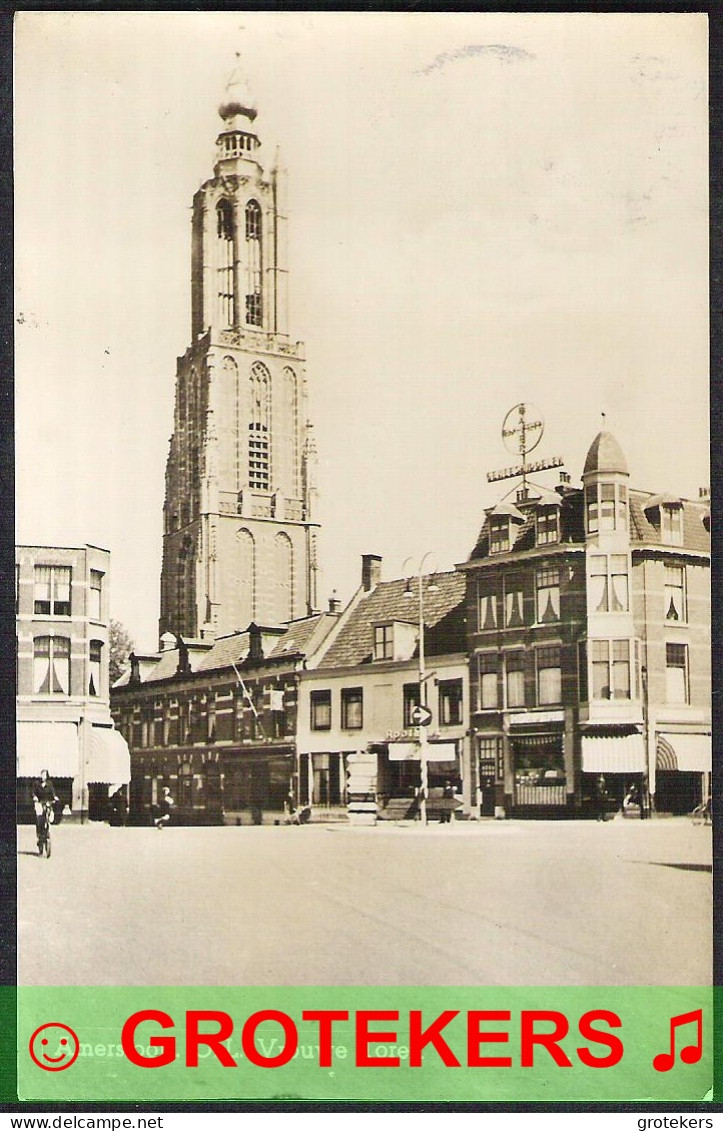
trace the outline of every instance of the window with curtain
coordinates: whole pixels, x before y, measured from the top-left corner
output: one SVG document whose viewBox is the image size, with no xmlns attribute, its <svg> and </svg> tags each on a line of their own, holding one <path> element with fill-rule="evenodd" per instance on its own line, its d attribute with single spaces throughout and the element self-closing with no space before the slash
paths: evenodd
<svg viewBox="0 0 723 1131">
<path fill-rule="evenodd" d="M 543 623 L 554 622 L 560 620 L 560 580 L 559 567 L 539 569 L 536 574 L 537 602 L 537 623 Z"/>
<path fill-rule="evenodd" d="M 665 565 L 665 595 L 664 604 L 666 620 L 683 622 L 687 621 L 685 594 L 685 567 L 677 565 Z"/>
<path fill-rule="evenodd" d="M 505 659 L 507 702 L 507 707 L 525 707 L 524 653 L 520 651 L 506 653 Z"/>
<path fill-rule="evenodd" d="M 363 690 L 359 687 L 353 688 L 343 688 L 341 694 L 342 729 L 360 729 L 363 725 Z"/>
<path fill-rule="evenodd" d="M 499 667 L 499 657 L 497 652 L 479 653 L 478 660 L 479 684 L 479 709 L 497 709 L 499 705 L 498 675 Z"/>
<path fill-rule="evenodd" d="M 620 612 L 629 611 L 628 555 L 590 555 L 590 582 L 589 609 L 595 612 Z"/>
<path fill-rule="evenodd" d="M 331 729 L 331 690 L 318 690 L 310 692 L 310 723 L 311 729 L 317 731 Z"/>
<path fill-rule="evenodd" d="M 485 631 L 497 628 L 497 599 L 494 593 L 485 588 L 480 587 L 479 592 L 479 631 Z"/>
<path fill-rule="evenodd" d="M 102 651 L 103 645 L 101 641 L 94 640 L 90 642 L 89 667 L 89 695 L 98 697 L 101 693 L 101 673 Z"/>
<path fill-rule="evenodd" d="M 65 637 L 35 637 L 34 646 L 33 691 L 37 694 L 47 694 L 70 695 L 70 640 Z"/>
<path fill-rule="evenodd" d="M 683 545 L 683 510 L 682 505 L 664 505 L 660 507 L 661 521 L 661 538 L 664 542 L 675 545 Z"/>
<path fill-rule="evenodd" d="M 71 613 L 71 567 L 53 566 L 39 565 L 34 568 L 34 615 L 51 616 L 62 616 L 69 617 Z"/>
<path fill-rule="evenodd" d="M 505 594 L 505 627 L 521 627 L 524 623 L 524 611 L 523 592 L 521 587 L 506 589 Z"/>
<path fill-rule="evenodd" d="M 536 657 L 538 696 L 538 706 L 562 703 L 561 665 L 561 649 L 559 645 L 536 648 Z"/>
</svg>

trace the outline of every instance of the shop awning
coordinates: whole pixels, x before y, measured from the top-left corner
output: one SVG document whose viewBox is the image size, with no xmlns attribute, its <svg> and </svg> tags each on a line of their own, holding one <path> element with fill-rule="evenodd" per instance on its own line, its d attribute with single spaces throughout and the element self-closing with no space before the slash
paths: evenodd
<svg viewBox="0 0 723 1131">
<path fill-rule="evenodd" d="M 656 770 L 661 771 L 667 770 L 709 772 L 712 768 L 712 751 L 711 736 L 706 734 L 678 733 L 659 733 L 656 742 Z"/>
<path fill-rule="evenodd" d="M 76 723 L 18 721 L 16 732 L 17 738 L 16 757 L 18 778 L 38 778 L 42 769 L 47 769 L 50 778 L 75 778 L 80 770 L 79 754 L 78 729 Z"/>
<path fill-rule="evenodd" d="M 588 773 L 643 773 L 646 769 L 645 748 L 643 735 L 638 733 L 620 735 L 604 735 L 600 736 L 582 735 L 582 771 Z"/>
<path fill-rule="evenodd" d="M 388 756 L 390 761 L 420 761 L 420 747 L 418 743 L 390 742 L 388 746 Z M 456 758 L 456 744 L 452 742 L 427 744 L 426 751 L 427 762 L 454 762 Z"/>
<path fill-rule="evenodd" d="M 107 783 L 116 789 L 130 781 L 131 776 L 129 748 L 123 736 L 113 728 L 93 725 L 91 729 L 90 753 L 86 768 L 85 777 L 87 783 Z"/>
</svg>

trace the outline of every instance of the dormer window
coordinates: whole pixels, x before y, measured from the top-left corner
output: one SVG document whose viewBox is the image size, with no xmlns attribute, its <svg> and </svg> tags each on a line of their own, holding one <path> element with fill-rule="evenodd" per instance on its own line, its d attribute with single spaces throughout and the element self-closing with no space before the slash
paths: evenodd
<svg viewBox="0 0 723 1131">
<path fill-rule="evenodd" d="M 665 493 L 650 497 L 644 505 L 644 511 L 648 519 L 655 526 L 659 527 L 661 542 L 673 545 L 683 545 L 683 505 L 681 500 L 672 494 Z"/>
<path fill-rule="evenodd" d="M 378 661 L 384 660 L 405 661 L 411 659 L 417 646 L 418 632 L 417 626 L 410 622 L 397 620 L 375 624 L 374 628 L 373 647 L 373 660 Z"/>
<path fill-rule="evenodd" d="M 538 510 L 536 518 L 536 541 L 537 545 L 544 545 L 558 542 L 560 537 L 559 530 L 559 508 L 555 507 L 544 507 Z"/>
<path fill-rule="evenodd" d="M 663 504 L 660 509 L 661 531 L 661 540 L 672 545 L 683 545 L 683 511 L 682 504 Z"/>
<path fill-rule="evenodd" d="M 508 516 L 493 517 L 490 521 L 490 544 L 489 548 L 490 554 L 499 553 L 509 551 L 510 547 L 510 520 Z"/>
<path fill-rule="evenodd" d="M 393 625 L 391 624 L 376 625 L 374 629 L 374 659 L 379 660 L 392 659 L 394 654 L 394 636 Z"/>
</svg>

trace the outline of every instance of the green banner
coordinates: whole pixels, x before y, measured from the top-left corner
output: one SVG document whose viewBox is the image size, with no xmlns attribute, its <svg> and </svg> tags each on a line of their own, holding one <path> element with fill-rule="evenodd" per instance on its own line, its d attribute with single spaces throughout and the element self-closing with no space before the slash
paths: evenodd
<svg viewBox="0 0 723 1131">
<path fill-rule="evenodd" d="M 25 1101 L 176 1101 L 247 1100 L 529 1102 L 703 1101 L 713 1099 L 713 990 L 709 987 L 606 987 L 566 987 L 28 987 L 17 990 L 17 1045 L 18 1097 Z M 14 990 L 5 997 L 4 1033 L 13 1027 Z"/>
</svg>

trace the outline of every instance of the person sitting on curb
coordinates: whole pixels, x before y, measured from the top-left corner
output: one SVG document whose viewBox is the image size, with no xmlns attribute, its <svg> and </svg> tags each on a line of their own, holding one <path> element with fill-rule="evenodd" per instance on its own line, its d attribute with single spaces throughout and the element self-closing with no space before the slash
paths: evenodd
<svg viewBox="0 0 723 1131">
<path fill-rule="evenodd" d="M 174 803 L 169 787 L 164 786 L 162 791 L 163 795 L 161 800 L 158 805 L 158 810 L 154 822 L 156 828 L 161 829 L 166 825 L 170 824 L 171 817 L 171 813 Z"/>
</svg>

